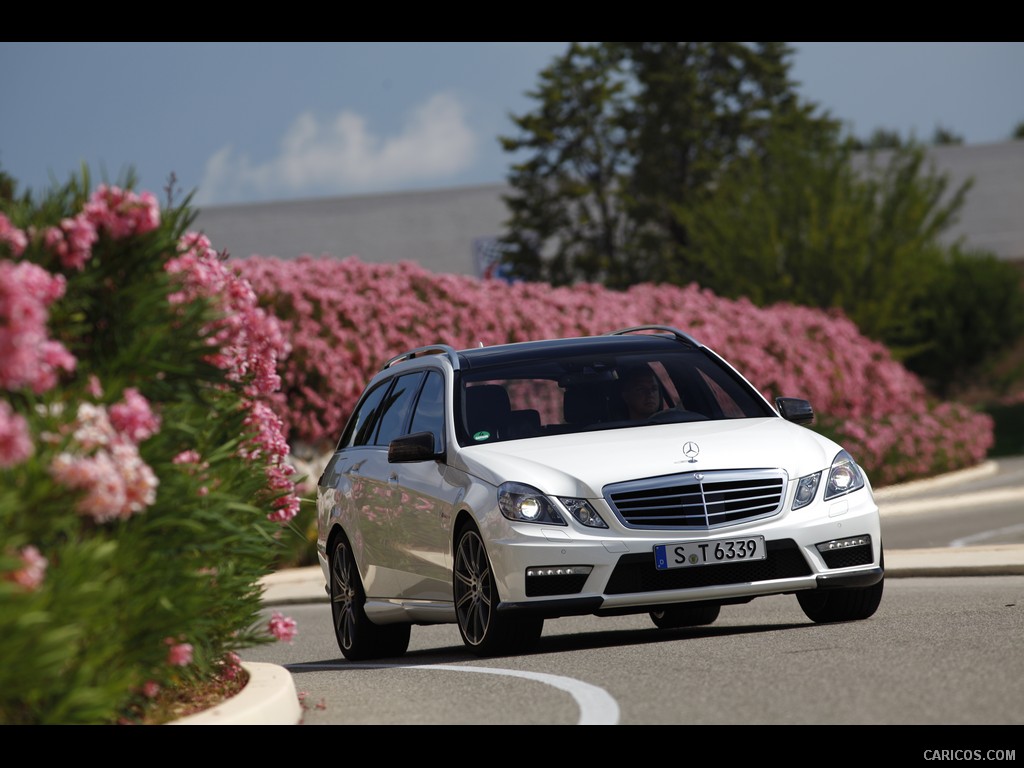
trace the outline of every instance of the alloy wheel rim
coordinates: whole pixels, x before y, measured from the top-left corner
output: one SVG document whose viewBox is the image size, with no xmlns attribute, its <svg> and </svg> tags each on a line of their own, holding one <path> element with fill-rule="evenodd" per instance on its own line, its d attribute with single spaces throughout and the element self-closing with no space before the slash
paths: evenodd
<svg viewBox="0 0 1024 768">
<path fill-rule="evenodd" d="M 456 606 L 460 625 L 468 641 L 474 645 L 479 644 L 486 636 L 491 616 L 490 582 L 491 574 L 482 543 L 476 534 L 467 534 L 462 540 L 460 545 L 455 576 Z"/>
<path fill-rule="evenodd" d="M 332 588 L 331 595 L 335 624 L 335 631 L 343 647 L 352 648 L 354 622 L 355 600 L 355 591 L 353 587 L 348 551 L 347 547 L 342 546 L 337 549 L 332 571 Z"/>
</svg>

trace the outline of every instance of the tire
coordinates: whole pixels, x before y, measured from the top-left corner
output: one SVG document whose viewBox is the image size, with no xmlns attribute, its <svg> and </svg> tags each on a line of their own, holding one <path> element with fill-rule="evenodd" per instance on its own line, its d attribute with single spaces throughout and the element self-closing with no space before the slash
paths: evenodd
<svg viewBox="0 0 1024 768">
<path fill-rule="evenodd" d="M 650 611 L 650 616 L 655 625 L 661 629 L 671 629 L 709 625 L 716 621 L 720 613 L 720 605 L 714 604 L 674 604 L 655 611 Z"/>
<path fill-rule="evenodd" d="M 884 576 L 879 582 L 869 587 L 825 590 L 812 590 L 797 592 L 797 598 L 800 606 L 807 618 L 816 623 L 832 623 L 863 620 L 872 616 L 879 606 L 884 589 Z M 880 565 L 884 570 L 884 551 L 880 558 Z"/>
<path fill-rule="evenodd" d="M 344 535 L 337 537 L 332 549 L 330 559 L 330 595 L 333 624 L 338 645 L 346 660 L 355 661 L 400 656 L 407 651 L 410 639 L 411 624 L 375 625 L 366 615 L 364 608 L 366 599 L 351 548 Z"/>
<path fill-rule="evenodd" d="M 497 612 L 499 597 L 493 572 L 481 537 L 474 527 L 468 526 L 459 532 L 456 548 L 453 577 L 453 589 L 458 627 L 464 643 L 471 652 L 481 657 L 530 650 L 538 641 L 543 629 L 543 619 L 534 617 L 510 617 Z"/>
</svg>

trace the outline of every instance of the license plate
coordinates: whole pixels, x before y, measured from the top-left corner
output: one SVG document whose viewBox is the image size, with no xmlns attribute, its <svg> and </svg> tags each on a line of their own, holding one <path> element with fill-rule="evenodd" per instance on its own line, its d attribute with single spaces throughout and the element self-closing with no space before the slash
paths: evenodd
<svg viewBox="0 0 1024 768">
<path fill-rule="evenodd" d="M 685 567 L 719 564 L 766 559 L 765 539 L 762 535 L 742 538 L 669 543 L 654 546 L 656 569 L 663 570 Z"/>
</svg>

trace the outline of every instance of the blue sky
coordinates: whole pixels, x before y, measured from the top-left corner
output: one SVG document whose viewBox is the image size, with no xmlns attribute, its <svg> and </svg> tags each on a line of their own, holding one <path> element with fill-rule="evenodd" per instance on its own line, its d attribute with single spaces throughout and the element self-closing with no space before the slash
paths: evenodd
<svg viewBox="0 0 1024 768">
<path fill-rule="evenodd" d="M 154 191 L 160 199 L 172 173 L 181 193 L 193 192 L 196 206 L 431 189 L 504 182 L 511 162 L 497 138 L 515 133 L 509 114 L 525 114 L 537 104 L 525 94 L 537 85 L 539 72 L 566 49 L 566 42 L 117 43 L 0 42 L 0 167 L 18 182 L 19 190 L 40 193 L 53 183 L 64 183 L 86 163 L 94 181 L 118 182 L 130 166 L 137 175 L 136 189 Z M 1024 117 L 1024 42 L 804 42 L 796 43 L 790 76 L 800 83 L 799 92 L 865 139 L 878 127 L 927 140 L 940 125 L 974 144 L 1006 141 Z"/>
</svg>

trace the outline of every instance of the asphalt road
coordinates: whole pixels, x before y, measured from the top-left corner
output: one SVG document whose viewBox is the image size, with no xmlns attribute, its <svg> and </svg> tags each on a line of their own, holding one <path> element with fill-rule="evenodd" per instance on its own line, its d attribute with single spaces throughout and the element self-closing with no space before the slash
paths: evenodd
<svg viewBox="0 0 1024 768">
<path fill-rule="evenodd" d="M 892 550 L 1024 543 L 1024 457 L 999 458 L 981 468 L 938 480 L 881 490 L 876 495 L 881 509 L 883 540 L 887 550 Z"/>
<path fill-rule="evenodd" d="M 477 659 L 465 650 L 454 625 L 413 627 L 410 650 L 402 657 L 369 664 L 347 663 L 337 650 L 326 603 L 288 606 L 301 631 L 292 644 L 279 643 L 245 651 L 244 659 L 279 664 L 290 670 L 303 705 L 303 725 L 1017 725 L 1024 723 L 1024 653 L 1019 652 L 1024 629 L 1024 576 L 888 579 L 881 607 L 870 620 L 819 626 L 807 621 L 793 596 L 760 597 L 745 605 L 726 606 L 714 626 L 684 630 L 657 630 L 646 615 L 607 618 L 575 617 L 548 621 L 536 653 L 489 659 Z M 889 758 L 914 757 L 891 751 Z"/>
<path fill-rule="evenodd" d="M 901 739 L 908 731 L 886 731 L 886 755 L 921 760 L 924 747 L 993 747 L 990 760 L 1016 760 L 1024 721 L 1024 658 L 1019 641 L 1024 634 L 1024 575 L 908 577 L 888 579 L 879 612 L 866 621 L 820 626 L 807 621 L 793 596 L 774 596 L 723 609 L 720 619 L 708 627 L 671 631 L 657 630 L 646 615 L 608 618 L 576 617 L 547 621 L 537 653 L 482 660 L 467 653 L 454 625 L 414 627 L 408 654 L 368 665 L 346 662 L 336 646 L 327 602 L 292 603 L 285 609 L 301 628 L 295 641 L 246 649 L 243 660 L 279 665 L 289 671 L 300 695 L 303 725 L 928 725 L 935 729 L 910 731 L 916 739 Z M 1024 459 L 1008 458 L 943 480 L 886 489 L 879 494 L 886 548 L 892 550 L 1021 542 Z M 732 757 L 763 755 L 756 742 L 729 743 Z M 957 725 L 971 726 L 972 743 L 959 745 Z M 266 606 L 266 616 L 281 607 Z"/>
</svg>

